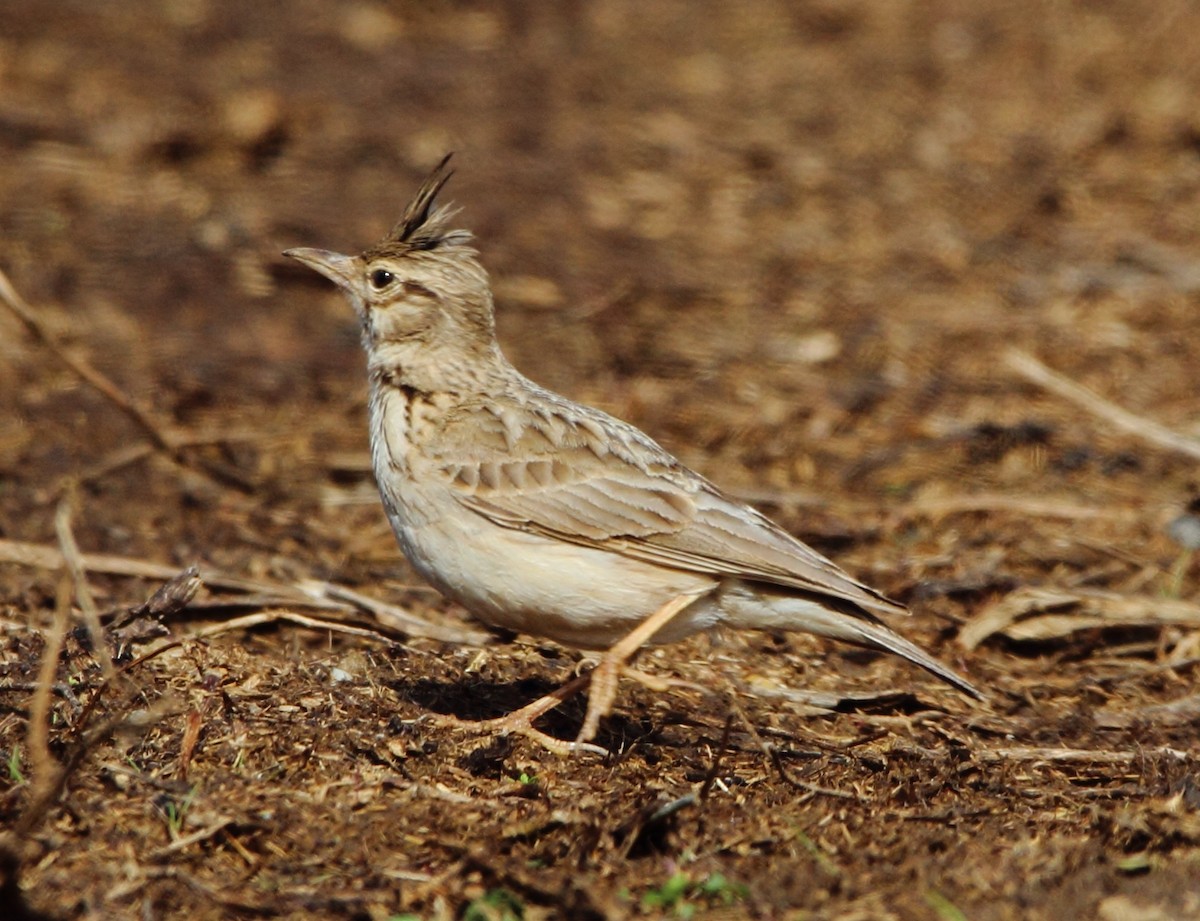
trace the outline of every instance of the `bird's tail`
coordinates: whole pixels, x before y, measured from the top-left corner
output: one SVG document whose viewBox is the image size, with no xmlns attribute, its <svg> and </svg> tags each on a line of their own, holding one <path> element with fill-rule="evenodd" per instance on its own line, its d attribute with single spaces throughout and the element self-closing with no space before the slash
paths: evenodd
<svg viewBox="0 0 1200 921">
<path fill-rule="evenodd" d="M 855 644 L 885 650 L 906 659 L 977 700 L 986 700 L 984 694 L 964 678 L 914 644 L 883 624 L 842 615 L 851 621 L 847 629 L 852 634 L 839 637 Z"/>
<path fill-rule="evenodd" d="M 798 630 L 892 653 L 909 661 L 976 699 L 985 700 L 985 696 L 967 680 L 891 629 L 872 615 L 855 606 L 850 610 L 837 610 L 825 599 L 778 595 L 765 599 L 755 593 L 727 592 L 721 598 L 725 624 L 739 629 L 778 630 Z"/>
</svg>

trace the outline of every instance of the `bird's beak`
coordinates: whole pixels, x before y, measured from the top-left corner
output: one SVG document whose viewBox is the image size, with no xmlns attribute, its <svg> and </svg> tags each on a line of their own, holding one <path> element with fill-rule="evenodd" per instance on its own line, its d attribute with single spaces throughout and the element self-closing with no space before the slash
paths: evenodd
<svg viewBox="0 0 1200 921">
<path fill-rule="evenodd" d="M 315 248 L 292 248 L 282 254 L 298 261 L 328 278 L 340 287 L 349 290 L 355 290 L 358 280 L 354 257 Z"/>
</svg>

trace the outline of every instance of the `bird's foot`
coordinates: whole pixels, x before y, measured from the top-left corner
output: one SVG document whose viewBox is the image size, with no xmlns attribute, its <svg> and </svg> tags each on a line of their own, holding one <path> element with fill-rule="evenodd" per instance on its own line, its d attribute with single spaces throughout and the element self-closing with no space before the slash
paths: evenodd
<svg viewBox="0 0 1200 921">
<path fill-rule="evenodd" d="M 584 689 L 591 682 L 592 675 L 588 674 L 574 679 L 555 691 L 536 700 L 517 710 L 503 716 L 484 720 L 468 720 L 444 714 L 430 714 L 430 719 L 438 724 L 475 733 L 501 736 L 515 734 L 528 738 L 554 754 L 566 756 L 584 752 L 606 756 L 610 754 L 608 750 L 587 740 L 568 741 L 554 737 L 536 728 L 534 722 Z"/>
<path fill-rule="evenodd" d="M 440 724 L 479 733 L 500 735 L 519 734 L 536 742 L 555 754 L 568 755 L 586 752 L 607 756 L 611 752 L 592 742 L 598 731 L 600 721 L 611 712 L 621 675 L 626 675 L 659 692 L 687 683 L 654 677 L 630 667 L 627 663 L 660 629 L 700 596 L 696 594 L 683 594 L 673 599 L 649 617 L 603 654 L 595 668 L 589 673 L 574 679 L 555 691 L 505 716 L 479 721 L 472 721 L 442 714 L 432 714 L 431 719 Z M 565 741 L 546 734 L 532 723 L 590 685 L 589 700 L 584 722 L 574 742 Z"/>
</svg>

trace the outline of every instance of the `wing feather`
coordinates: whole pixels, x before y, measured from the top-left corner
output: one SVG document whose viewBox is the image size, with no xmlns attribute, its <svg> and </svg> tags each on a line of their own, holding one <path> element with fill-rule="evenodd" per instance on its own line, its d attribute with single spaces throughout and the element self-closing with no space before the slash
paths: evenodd
<svg viewBox="0 0 1200 921">
<path fill-rule="evenodd" d="M 457 498 L 465 507 L 498 525 L 609 551 L 664 566 L 714 575 L 756 580 L 848 601 L 874 612 L 899 613 L 906 609 L 845 574 L 837 565 L 787 533 L 758 512 L 723 495 L 703 478 L 680 465 L 657 475 L 611 457 L 587 472 L 574 467 L 575 477 L 543 486 L 531 476 L 523 489 L 498 487 L 486 490 L 464 489 L 462 476 L 452 481 Z"/>
</svg>

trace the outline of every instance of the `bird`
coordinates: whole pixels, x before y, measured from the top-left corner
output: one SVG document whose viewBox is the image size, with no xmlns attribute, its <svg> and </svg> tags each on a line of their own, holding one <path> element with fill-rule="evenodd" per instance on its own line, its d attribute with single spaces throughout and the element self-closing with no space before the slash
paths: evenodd
<svg viewBox="0 0 1200 921">
<path fill-rule="evenodd" d="M 732 497 L 685 465 L 636 426 L 535 384 L 509 363 L 497 340 L 492 289 L 471 232 L 452 225 L 458 209 L 435 201 L 452 174 L 449 153 L 430 173 L 389 234 L 356 256 L 307 247 L 283 253 L 331 280 L 349 300 L 359 323 L 367 367 L 369 436 L 373 469 L 384 509 L 403 554 L 422 577 L 484 624 L 602 653 L 593 671 L 507 716 L 473 723 L 501 734 L 520 733 L 555 751 L 605 751 L 591 742 L 614 703 L 619 679 L 644 644 L 667 644 L 713 628 L 805 632 L 898 655 L 977 700 L 984 697 L 970 682 L 885 624 L 884 616 L 906 614 L 907 608 L 854 578 L 758 511 Z M 588 710 L 574 744 L 550 736 L 535 727 L 535 719 L 588 686 Z"/>
</svg>

